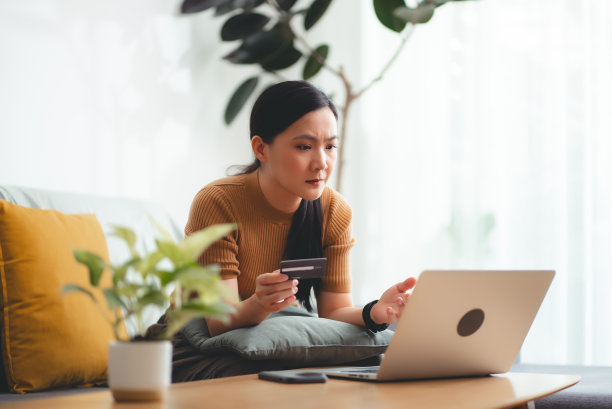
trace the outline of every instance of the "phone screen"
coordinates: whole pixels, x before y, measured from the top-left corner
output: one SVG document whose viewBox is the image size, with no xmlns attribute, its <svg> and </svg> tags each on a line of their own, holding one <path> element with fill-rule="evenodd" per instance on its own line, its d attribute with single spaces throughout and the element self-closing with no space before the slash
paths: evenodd
<svg viewBox="0 0 612 409">
<path fill-rule="evenodd" d="M 288 383 L 323 383 L 327 381 L 327 377 L 325 374 L 314 372 L 303 372 L 281 371 L 264 371 L 259 373 L 259 379 L 277 382 Z"/>
</svg>

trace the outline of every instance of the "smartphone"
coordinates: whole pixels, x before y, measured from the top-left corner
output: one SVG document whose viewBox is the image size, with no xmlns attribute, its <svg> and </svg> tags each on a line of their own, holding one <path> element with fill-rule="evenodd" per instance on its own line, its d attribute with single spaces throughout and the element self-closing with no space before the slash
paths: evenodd
<svg viewBox="0 0 612 409">
<path fill-rule="evenodd" d="M 277 382 L 293 384 L 302 383 L 324 383 L 328 380 L 325 374 L 314 372 L 304 372 L 282 371 L 263 371 L 258 374 L 259 379 Z"/>
<path fill-rule="evenodd" d="M 289 279 L 306 279 L 321 278 L 324 276 L 326 269 L 326 258 L 312 258 L 308 259 L 286 260 L 280 262 L 280 272 L 287 275 Z"/>
</svg>

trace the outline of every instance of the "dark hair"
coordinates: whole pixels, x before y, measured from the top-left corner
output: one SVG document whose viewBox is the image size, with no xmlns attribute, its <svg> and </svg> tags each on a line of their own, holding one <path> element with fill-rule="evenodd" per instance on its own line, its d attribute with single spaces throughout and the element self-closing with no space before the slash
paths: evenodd
<svg viewBox="0 0 612 409">
<path fill-rule="evenodd" d="M 252 109 L 250 119 L 250 139 L 257 135 L 267 144 L 272 143 L 275 137 L 307 113 L 326 107 L 330 108 L 336 118 L 338 117 L 336 108 L 326 94 L 308 82 L 302 81 L 286 81 L 274 85 L 268 88 L 258 97 Z M 320 198 L 312 201 L 302 200 L 293 217 L 286 243 L 283 259 L 319 258 L 323 256 L 322 239 L 322 211 Z M 311 302 L 311 293 L 313 289 L 316 297 L 319 293 L 321 286 L 321 279 L 305 279 L 300 281 L 296 297 L 303 306 L 309 311 L 313 310 Z M 256 157 L 254 162 L 242 168 L 239 174 L 251 173 L 260 167 L 260 161 Z"/>
</svg>

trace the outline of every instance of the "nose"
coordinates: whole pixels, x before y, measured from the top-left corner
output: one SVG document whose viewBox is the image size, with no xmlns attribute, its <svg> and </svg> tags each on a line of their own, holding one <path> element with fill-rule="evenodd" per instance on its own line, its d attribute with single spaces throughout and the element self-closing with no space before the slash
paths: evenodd
<svg viewBox="0 0 612 409">
<path fill-rule="evenodd" d="M 314 170 L 326 170 L 328 167 L 327 160 L 327 156 L 325 150 L 326 149 L 318 149 L 315 154 L 312 163 Z"/>
</svg>

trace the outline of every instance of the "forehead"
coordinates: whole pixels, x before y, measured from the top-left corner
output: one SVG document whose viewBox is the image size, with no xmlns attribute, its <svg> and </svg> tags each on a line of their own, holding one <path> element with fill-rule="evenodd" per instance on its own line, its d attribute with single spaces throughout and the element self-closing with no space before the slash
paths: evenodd
<svg viewBox="0 0 612 409">
<path fill-rule="evenodd" d="M 284 137 L 294 139 L 302 136 L 307 137 L 312 137 L 328 139 L 336 136 L 337 130 L 337 122 L 335 117 L 330 108 L 326 107 L 313 111 L 309 112 L 297 120 L 284 131 L 276 137 Z"/>
</svg>

